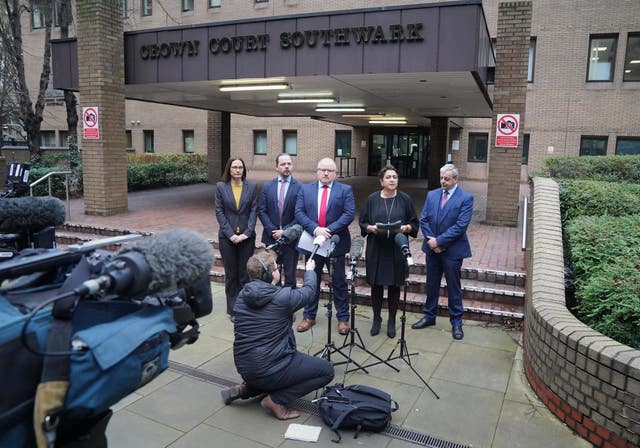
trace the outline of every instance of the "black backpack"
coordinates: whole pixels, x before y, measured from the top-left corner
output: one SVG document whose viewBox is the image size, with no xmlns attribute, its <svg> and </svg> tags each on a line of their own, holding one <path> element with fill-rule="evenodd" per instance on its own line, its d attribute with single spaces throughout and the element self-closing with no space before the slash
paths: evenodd
<svg viewBox="0 0 640 448">
<path fill-rule="evenodd" d="M 343 386 L 342 384 L 336 384 L 325 388 L 324 394 L 318 399 L 320 414 L 323 420 L 336 434 L 338 438 L 332 442 L 340 442 L 341 438 L 338 428 L 349 429 L 356 428 L 355 439 L 361 430 L 376 432 L 383 432 L 391 421 L 391 413 L 396 411 L 399 406 L 387 393 L 376 388 L 360 385 Z"/>
</svg>

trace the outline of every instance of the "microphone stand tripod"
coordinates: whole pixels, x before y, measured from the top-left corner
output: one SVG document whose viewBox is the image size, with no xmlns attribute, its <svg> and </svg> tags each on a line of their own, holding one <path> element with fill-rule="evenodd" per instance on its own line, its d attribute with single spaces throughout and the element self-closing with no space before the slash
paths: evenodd
<svg viewBox="0 0 640 448">
<path fill-rule="evenodd" d="M 421 381 L 433 394 L 438 399 L 440 398 L 434 390 L 429 385 L 425 379 L 416 371 L 411 362 L 411 355 L 416 355 L 419 353 L 409 353 L 405 337 L 406 317 L 407 292 L 409 281 L 409 266 L 406 254 L 405 256 L 405 278 L 402 305 L 402 314 L 400 318 L 401 322 L 401 335 L 392 351 L 390 353 L 386 360 L 387 362 L 399 359 L 403 360 Z M 398 355 L 394 357 L 393 355 L 398 347 L 401 347 Z"/>
<path fill-rule="evenodd" d="M 360 370 L 362 370 L 368 374 L 366 367 L 370 366 L 358 366 L 350 370 L 349 369 L 349 363 L 352 362 L 351 354 L 354 346 L 359 348 L 379 361 L 373 365 L 383 363 L 397 372 L 400 371 L 395 366 L 391 365 L 388 361 L 381 358 L 371 351 L 366 348 L 363 340 L 356 326 L 356 315 L 355 311 L 357 307 L 355 300 L 356 296 L 355 291 L 355 280 L 357 276 L 357 263 L 354 259 L 350 263 L 351 272 L 348 278 L 350 285 L 350 312 L 351 326 L 349 334 L 345 336 L 341 349 L 349 345 L 348 360 L 333 364 L 336 365 L 346 364 L 345 370 L 345 374 Z M 359 342 L 354 341 L 356 336 L 357 336 Z M 348 338 L 350 342 L 346 342 Z"/>
<path fill-rule="evenodd" d="M 346 362 L 353 362 L 358 368 L 362 368 L 362 366 L 345 354 L 341 348 L 336 347 L 335 343 L 332 339 L 331 335 L 332 321 L 332 309 L 333 287 L 332 280 L 326 283 L 329 288 L 328 299 L 327 303 L 324 305 L 327 310 L 326 315 L 328 324 L 327 337 L 327 341 L 325 344 L 323 349 L 315 353 L 313 356 L 318 356 L 331 362 L 331 354 L 335 352 L 339 354 L 347 360 Z M 330 257 L 327 266 L 330 279 L 332 278 L 333 269 L 335 269 L 334 263 L 336 258 Z"/>
</svg>

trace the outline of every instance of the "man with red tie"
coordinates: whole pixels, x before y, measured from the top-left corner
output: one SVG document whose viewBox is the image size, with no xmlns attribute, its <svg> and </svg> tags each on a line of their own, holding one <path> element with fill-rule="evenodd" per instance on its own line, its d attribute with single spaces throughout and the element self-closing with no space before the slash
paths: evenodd
<svg viewBox="0 0 640 448">
<path fill-rule="evenodd" d="M 433 190 L 428 193 L 420 219 L 420 223 L 424 238 L 422 249 L 426 254 L 427 282 L 427 298 L 423 309 L 424 315 L 420 320 L 412 325 L 413 330 L 435 325 L 441 277 L 445 275 L 448 294 L 448 307 L 453 339 L 458 340 L 463 339 L 462 320 L 463 308 L 460 276 L 463 259 L 472 255 L 466 232 L 473 213 L 473 196 L 457 186 L 459 171 L 453 164 L 446 164 L 440 170 L 440 183 L 442 188 Z"/>
<path fill-rule="evenodd" d="M 303 185 L 297 197 L 295 213 L 296 220 L 303 228 L 307 232 L 315 238 L 320 238 L 325 241 L 330 239 L 332 235 L 338 235 L 340 240 L 333 251 L 332 256 L 335 260 L 332 272 L 332 286 L 339 333 L 344 335 L 349 333 L 349 328 L 348 290 L 345 273 L 345 255 L 350 249 L 351 241 L 348 227 L 355 217 L 355 202 L 353 192 L 350 186 L 335 181 L 336 175 L 336 164 L 332 158 L 323 158 L 317 164 L 317 182 Z M 317 313 L 322 271 L 324 266 L 329 262 L 328 258 L 316 254 L 314 258 L 316 265 L 315 270 L 318 280 L 318 286 L 314 303 L 304 308 L 303 319 L 296 327 L 298 332 L 305 332 L 314 325 Z"/>
<path fill-rule="evenodd" d="M 294 216 L 296 199 L 301 183 L 292 177 L 293 163 L 290 154 L 283 153 L 276 156 L 276 170 L 279 176 L 265 184 L 261 193 L 258 206 L 258 215 L 263 225 L 262 241 L 266 247 L 276 242 L 282 235 L 283 231 L 297 223 Z M 290 245 L 286 244 L 278 247 L 278 264 L 282 266 L 284 274 L 284 287 L 296 288 L 296 276 L 298 253 L 295 248 L 295 242 Z"/>
</svg>

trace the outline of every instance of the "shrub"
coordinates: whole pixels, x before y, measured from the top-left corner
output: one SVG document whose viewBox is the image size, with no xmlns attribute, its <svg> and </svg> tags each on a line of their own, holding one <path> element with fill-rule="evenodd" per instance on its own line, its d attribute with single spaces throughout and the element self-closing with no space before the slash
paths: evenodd
<svg viewBox="0 0 640 448">
<path fill-rule="evenodd" d="M 579 157 L 550 157 L 545 160 L 545 164 L 550 176 L 554 178 L 569 179 L 579 179 L 605 181 L 614 182 L 623 181 L 635 183 L 640 183 L 640 156 L 635 155 L 631 156 L 601 156 Z"/>
<path fill-rule="evenodd" d="M 134 191 L 153 188 L 157 188 L 198 183 L 207 181 L 207 165 L 200 163 L 183 162 L 161 162 L 129 165 L 127 169 L 128 187 L 128 191 Z"/>
<path fill-rule="evenodd" d="M 640 214 L 640 184 L 624 183 L 617 183 L 583 180 L 559 180 L 562 223 L 566 223 L 572 219 L 582 216 L 620 216 Z"/>
</svg>

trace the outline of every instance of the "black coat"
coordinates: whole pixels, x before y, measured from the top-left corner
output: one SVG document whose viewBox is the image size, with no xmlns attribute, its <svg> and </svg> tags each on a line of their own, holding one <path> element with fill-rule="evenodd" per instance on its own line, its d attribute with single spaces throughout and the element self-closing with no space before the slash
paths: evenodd
<svg viewBox="0 0 640 448">
<path fill-rule="evenodd" d="M 400 286 L 404 284 L 405 274 L 405 259 L 399 247 L 394 244 L 394 232 L 388 236 L 384 233 L 374 234 L 367 234 L 366 229 L 367 225 L 374 225 L 379 222 L 394 222 L 400 219 L 402 225 L 411 224 L 411 231 L 409 235 L 416 238 L 419 227 L 419 222 L 411 197 L 405 193 L 398 191 L 392 208 L 390 207 L 392 200 L 388 200 L 387 209 L 380 195 L 380 191 L 376 191 L 368 197 L 360 214 L 359 220 L 362 236 L 367 236 L 366 253 L 366 280 L 371 285 L 395 285 Z M 387 213 L 388 209 L 390 213 L 388 217 Z"/>
<path fill-rule="evenodd" d="M 284 288 L 259 280 L 248 282 L 239 293 L 233 312 L 235 317 L 234 331 L 235 335 L 233 351 L 235 364 L 238 372 L 246 382 L 250 383 L 255 378 L 266 377 L 284 369 L 289 365 L 296 350 L 296 342 L 292 328 L 293 322 L 293 313 L 314 301 L 317 284 L 315 271 L 307 271 L 304 276 L 303 286 L 296 289 Z"/>
</svg>

